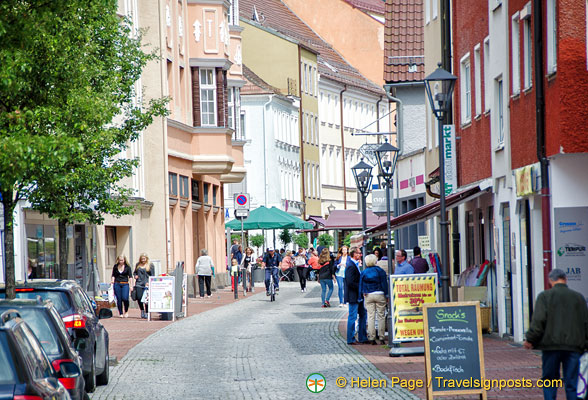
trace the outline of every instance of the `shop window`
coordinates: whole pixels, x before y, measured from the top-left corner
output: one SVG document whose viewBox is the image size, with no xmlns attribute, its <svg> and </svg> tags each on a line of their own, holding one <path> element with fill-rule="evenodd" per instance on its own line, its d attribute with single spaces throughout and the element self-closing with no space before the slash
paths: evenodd
<svg viewBox="0 0 588 400">
<path fill-rule="evenodd" d="M 56 260 L 57 256 L 56 247 L 56 227 L 52 225 L 46 225 L 26 224 L 28 266 L 30 266 L 33 278 L 56 278 L 57 274 L 56 267 Z"/>
<path fill-rule="evenodd" d="M 185 176 L 180 176 L 180 197 L 184 198 L 188 198 L 189 196 L 189 178 Z"/>
<path fill-rule="evenodd" d="M 170 171 L 169 176 L 169 195 L 172 196 L 177 196 L 178 194 L 178 189 L 177 174 L 175 173 L 171 173 Z"/>
<path fill-rule="evenodd" d="M 200 202 L 201 201 L 200 196 L 199 181 L 195 180 L 192 180 L 192 201 L 196 202 Z"/>
<path fill-rule="evenodd" d="M 106 261 L 106 267 L 114 266 L 116 262 L 117 254 L 117 244 L 116 227 L 111 227 L 107 226 L 105 229 L 105 239 Z"/>
</svg>

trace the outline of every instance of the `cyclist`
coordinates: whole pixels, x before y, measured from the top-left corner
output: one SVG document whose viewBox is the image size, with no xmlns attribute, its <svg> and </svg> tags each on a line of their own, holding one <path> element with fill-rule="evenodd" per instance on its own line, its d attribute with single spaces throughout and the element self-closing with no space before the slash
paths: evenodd
<svg viewBox="0 0 588 400">
<path fill-rule="evenodd" d="M 275 250 L 270 246 L 263 258 L 262 265 L 265 269 L 265 277 L 266 295 L 269 296 L 270 294 L 269 286 L 270 284 L 270 274 L 273 275 L 274 284 L 276 292 L 279 291 L 279 284 L 278 269 L 280 264 L 282 260 L 280 254 L 275 252 Z"/>
</svg>

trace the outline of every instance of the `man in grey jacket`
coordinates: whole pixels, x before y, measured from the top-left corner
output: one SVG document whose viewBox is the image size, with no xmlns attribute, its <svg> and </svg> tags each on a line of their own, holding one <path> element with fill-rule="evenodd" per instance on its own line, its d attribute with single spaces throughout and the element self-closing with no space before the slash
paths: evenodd
<svg viewBox="0 0 588 400">
<path fill-rule="evenodd" d="M 525 348 L 529 349 L 534 348 L 542 350 L 542 379 L 547 380 L 560 379 L 560 365 L 562 365 L 566 396 L 568 400 L 577 398 L 576 394 L 579 369 L 579 359 L 582 353 L 588 349 L 588 309 L 585 298 L 579 293 L 568 288 L 566 274 L 562 269 L 553 269 L 548 276 L 552 288 L 538 295 L 530 327 L 526 334 Z M 557 387 L 543 387 L 544 399 L 556 399 Z"/>
</svg>

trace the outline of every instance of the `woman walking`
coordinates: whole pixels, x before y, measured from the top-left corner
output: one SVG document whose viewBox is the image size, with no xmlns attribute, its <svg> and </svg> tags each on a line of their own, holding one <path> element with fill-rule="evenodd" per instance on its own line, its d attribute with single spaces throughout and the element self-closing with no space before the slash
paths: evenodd
<svg viewBox="0 0 588 400">
<path fill-rule="evenodd" d="M 334 264 L 331 258 L 330 253 L 328 248 L 323 248 L 319 257 L 318 262 L 320 267 L 318 272 L 319 276 L 319 280 L 321 287 L 321 299 L 323 308 L 330 307 L 330 298 L 332 294 L 333 290 L 333 282 L 335 278 Z"/>
<path fill-rule="evenodd" d="M 336 278 L 338 289 L 339 307 L 343 307 L 345 305 L 344 298 L 344 286 L 345 270 L 347 263 L 348 253 L 348 249 L 346 246 L 342 246 L 339 250 L 337 258 L 335 262 Z"/>
<path fill-rule="evenodd" d="M 126 256 L 120 255 L 117 259 L 117 263 L 114 265 L 111 277 L 111 283 L 113 286 L 120 318 L 128 318 L 129 300 L 129 286 L 132 275 L 132 271 Z M 123 305 L 124 307 L 124 314 L 123 311 Z"/>
<path fill-rule="evenodd" d="M 306 256 L 304 248 L 299 247 L 297 255 L 294 258 L 294 265 L 296 268 L 299 278 L 300 285 L 301 289 L 301 292 L 306 292 L 306 278 L 308 269 Z"/>
<path fill-rule="evenodd" d="M 363 296 L 368 317 L 367 326 L 367 334 L 368 342 L 372 344 L 385 344 L 385 331 L 386 327 L 385 312 L 388 294 L 388 287 L 387 274 L 383 269 L 376 265 L 378 260 L 376 255 L 372 254 L 365 257 L 366 269 L 361 272 L 359 290 L 360 296 Z M 377 316 L 378 323 L 378 335 L 376 340 L 375 322 Z"/>
<path fill-rule="evenodd" d="M 141 318 L 146 319 L 148 316 L 148 303 L 144 303 L 141 301 L 143 297 L 145 290 L 148 290 L 149 282 L 149 277 L 154 275 L 154 266 L 149 262 L 149 258 L 146 253 L 142 253 L 139 258 L 139 262 L 137 262 L 134 272 L 135 286 L 136 296 L 136 300 L 141 311 Z"/>
<path fill-rule="evenodd" d="M 286 251 L 284 256 L 280 264 L 280 268 L 283 274 L 284 278 L 288 281 L 292 281 L 294 277 L 293 274 L 293 270 L 292 251 L 288 250 L 289 251 Z"/>
<path fill-rule="evenodd" d="M 201 255 L 198 259 L 195 266 L 195 272 L 198 276 L 199 289 L 200 297 L 204 299 L 204 287 L 206 284 L 206 296 L 211 298 L 211 278 L 213 274 L 212 270 L 214 267 L 212 259 L 208 254 L 206 249 L 201 249 Z"/>
<path fill-rule="evenodd" d="M 243 272 L 243 279 L 246 279 L 246 288 L 247 286 L 247 279 L 249 283 L 247 291 L 252 292 L 253 290 L 252 267 L 255 260 L 253 255 L 253 251 L 250 247 L 246 247 L 244 256 L 243 256 L 241 261 L 240 268 Z"/>
</svg>

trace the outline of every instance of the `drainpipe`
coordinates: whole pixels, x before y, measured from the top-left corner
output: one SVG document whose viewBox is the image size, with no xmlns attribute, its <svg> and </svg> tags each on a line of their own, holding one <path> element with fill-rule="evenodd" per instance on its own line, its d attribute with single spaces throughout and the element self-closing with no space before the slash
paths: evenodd
<svg viewBox="0 0 588 400">
<path fill-rule="evenodd" d="M 300 148 L 301 170 L 301 178 L 302 202 L 305 206 L 306 200 L 305 181 L 306 177 L 305 171 L 304 144 L 303 138 L 304 138 L 303 110 L 302 103 L 303 105 L 302 96 L 302 81 L 301 58 L 301 49 L 299 44 L 298 47 L 298 63 L 299 73 L 298 86 L 300 98 L 299 105 L 299 118 Z M 306 220 L 306 208 L 304 205 L 302 213 L 302 219 Z"/>
<path fill-rule="evenodd" d="M 344 120 L 343 115 L 344 117 L 343 110 L 344 112 L 343 105 L 343 94 L 347 89 L 347 85 L 344 85 L 344 89 L 340 93 L 340 114 L 341 116 L 340 127 L 342 154 L 343 181 L 344 210 L 348 209 L 347 208 L 346 183 L 346 168 L 345 156 L 344 133 Z"/>
<path fill-rule="evenodd" d="M 266 107 L 272 102 L 274 95 L 270 94 L 267 102 L 263 106 L 263 153 L 264 175 L 264 203 L 265 207 L 268 207 L 268 199 L 267 194 L 268 190 L 267 171 L 267 150 L 268 146 L 266 142 Z"/>
<path fill-rule="evenodd" d="M 534 0 L 533 6 L 534 42 L 535 49 L 534 53 L 536 96 L 536 122 L 537 144 L 537 157 L 540 163 L 541 171 L 542 226 L 543 258 L 544 288 L 547 289 L 550 287 L 548 275 L 552 268 L 551 227 L 551 208 L 549 180 L 549 161 L 546 156 L 545 131 L 545 107 L 544 82 L 543 77 L 544 73 L 543 64 L 544 60 L 543 53 L 543 33 L 542 0 Z"/>
<path fill-rule="evenodd" d="M 383 100 L 383 96 L 380 96 L 380 99 L 377 101 L 376 106 L 376 127 L 376 131 L 379 132 L 380 132 L 380 124 L 379 105 L 382 100 Z"/>
<path fill-rule="evenodd" d="M 403 103 L 400 99 L 395 97 L 391 95 L 392 87 L 391 85 L 385 85 L 385 89 L 387 98 L 392 102 L 396 103 L 397 127 L 397 141 L 396 145 L 400 150 L 399 154 L 402 154 L 403 128 Z M 398 169 L 396 169 L 396 177 L 395 182 L 396 190 L 396 194 L 394 197 L 394 209 L 393 216 L 395 217 L 399 215 L 399 188 Z M 394 235 L 394 245 L 395 249 L 401 248 L 399 245 L 400 239 L 399 234 L 399 230 L 395 230 Z"/>
</svg>

